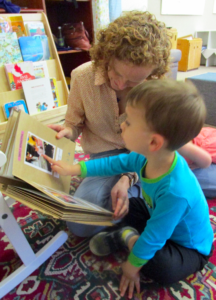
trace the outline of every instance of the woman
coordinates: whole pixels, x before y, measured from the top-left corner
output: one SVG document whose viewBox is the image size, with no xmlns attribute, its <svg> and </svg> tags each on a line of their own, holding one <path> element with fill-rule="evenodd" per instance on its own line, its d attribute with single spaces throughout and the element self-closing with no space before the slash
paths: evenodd
<svg viewBox="0 0 216 300">
<path fill-rule="evenodd" d="M 90 49 L 91 62 L 85 63 L 71 72 L 71 86 L 64 126 L 58 125 L 49 125 L 53 129 L 58 131 L 57 138 L 66 137 L 74 141 L 82 133 L 81 144 L 85 153 L 89 153 L 91 159 L 118 154 L 126 151 L 121 135 L 120 125 L 125 118 L 125 98 L 130 89 L 145 80 L 153 78 L 160 78 L 169 70 L 170 40 L 164 23 L 157 21 L 153 15 L 147 12 L 133 11 L 121 16 L 98 33 L 98 42 Z M 125 174 L 120 178 L 119 176 L 96 178 L 85 178 L 74 195 L 105 208 L 114 211 L 114 219 L 121 219 L 128 211 L 128 197 L 135 197 L 140 195 L 139 185 L 136 174 Z M 92 236 L 103 228 L 101 227 L 85 225 L 68 222 L 69 229 L 78 236 Z"/>
</svg>

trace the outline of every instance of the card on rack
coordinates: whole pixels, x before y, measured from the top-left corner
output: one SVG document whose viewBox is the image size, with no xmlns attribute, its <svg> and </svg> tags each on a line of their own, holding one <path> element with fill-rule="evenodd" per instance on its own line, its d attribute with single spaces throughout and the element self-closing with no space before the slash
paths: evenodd
<svg viewBox="0 0 216 300">
<path fill-rule="evenodd" d="M 54 101 L 56 107 L 57 107 L 61 106 L 60 101 L 59 93 L 58 91 L 57 82 L 55 78 L 50 78 L 51 87 Z"/>
<path fill-rule="evenodd" d="M 14 63 L 21 62 L 23 61 L 19 45 L 16 33 L 14 32 L 10 33 L 0 33 L 0 66 L 10 63 Z"/>
<path fill-rule="evenodd" d="M 37 61 L 41 61 L 50 59 L 50 54 L 47 36 L 39 36 L 35 35 L 37 36 L 33 36 L 23 37 L 19 38 L 19 43 L 22 55 L 24 61 L 30 61 L 34 62 Z"/>
<path fill-rule="evenodd" d="M 34 74 L 36 79 L 45 77 L 49 78 L 49 73 L 46 61 L 39 61 L 37 62 L 33 62 Z"/>
<path fill-rule="evenodd" d="M 37 21 L 39 22 L 25 22 L 25 26 L 28 34 L 28 36 L 43 35 L 47 34 L 45 32 L 45 31 L 43 22 Z"/>
<path fill-rule="evenodd" d="M 26 36 L 26 33 L 24 24 L 22 16 L 10 16 L 9 18 L 11 22 L 12 31 L 15 32 L 16 32 L 18 38 L 21 37 Z"/>
<path fill-rule="evenodd" d="M 55 103 L 53 97 L 51 86 L 49 78 L 42 78 L 38 79 L 27 81 L 22 82 L 26 103 L 28 108 L 29 114 L 35 114 L 37 113 L 55 108 Z"/>
<path fill-rule="evenodd" d="M 33 63 L 30 61 L 26 62 L 24 62 L 13 64 L 5 64 L 5 68 L 6 74 L 11 90 L 15 90 L 22 89 L 22 82 L 35 79 L 34 72 Z"/>
<path fill-rule="evenodd" d="M 27 113 L 28 113 L 27 107 L 25 101 L 23 100 L 18 100 L 18 101 L 7 103 L 3 105 L 3 109 L 6 120 L 7 118 L 8 120 L 11 115 L 13 111 L 17 111 L 17 112 L 21 110 Z"/>
</svg>

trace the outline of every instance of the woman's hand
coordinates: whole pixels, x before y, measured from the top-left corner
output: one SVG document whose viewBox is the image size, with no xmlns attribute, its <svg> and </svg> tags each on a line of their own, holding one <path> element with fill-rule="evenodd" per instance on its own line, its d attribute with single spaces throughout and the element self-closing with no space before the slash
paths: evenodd
<svg viewBox="0 0 216 300">
<path fill-rule="evenodd" d="M 50 124 L 49 126 L 48 124 L 48 127 L 56 131 L 57 133 L 56 138 L 59 139 L 63 137 L 65 137 L 69 139 L 72 139 L 73 135 L 73 133 L 72 128 L 63 126 L 63 125 L 54 124 Z"/>
<path fill-rule="evenodd" d="M 123 275 L 122 275 L 119 288 L 121 297 L 123 297 L 128 289 L 128 297 L 130 300 L 133 296 L 135 286 L 136 288 L 137 293 L 140 293 L 140 277 L 139 272 L 140 268 L 134 267 L 129 261 L 125 261 L 127 262 L 122 263 L 121 268 L 122 266 Z"/>
<path fill-rule="evenodd" d="M 114 220 L 117 220 L 122 218 L 128 213 L 129 209 L 128 188 L 129 190 L 129 178 L 126 176 L 122 176 L 112 189 L 111 192 L 112 202 L 112 206 L 114 213 Z"/>
<path fill-rule="evenodd" d="M 63 161 L 56 161 L 51 158 L 50 157 L 46 155 L 42 155 L 51 165 L 51 169 L 55 172 L 56 172 L 61 175 L 66 176 L 70 175 L 73 176 L 77 175 L 81 175 L 81 166 L 78 164 L 74 165 L 70 165 L 67 163 Z"/>
</svg>

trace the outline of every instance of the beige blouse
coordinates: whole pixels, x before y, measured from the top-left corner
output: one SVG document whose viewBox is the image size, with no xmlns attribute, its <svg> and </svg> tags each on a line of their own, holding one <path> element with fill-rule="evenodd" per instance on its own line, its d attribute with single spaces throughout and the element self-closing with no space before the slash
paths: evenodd
<svg viewBox="0 0 216 300">
<path fill-rule="evenodd" d="M 71 80 L 70 91 L 68 99 L 68 107 L 65 119 L 65 126 L 72 128 L 74 133 L 72 140 L 75 140 L 80 134 L 82 132 L 81 144 L 85 153 L 88 154 L 101 152 L 111 150 L 124 148 L 124 143 L 120 133 L 120 124 L 124 121 L 126 117 L 125 113 L 120 115 L 115 91 L 109 87 L 101 71 L 94 72 L 92 66 L 92 62 L 88 62 L 71 71 Z"/>
</svg>

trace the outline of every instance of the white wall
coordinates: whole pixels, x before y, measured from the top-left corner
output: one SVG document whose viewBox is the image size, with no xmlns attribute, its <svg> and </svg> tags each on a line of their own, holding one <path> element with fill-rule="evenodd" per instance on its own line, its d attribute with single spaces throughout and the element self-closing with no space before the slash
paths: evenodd
<svg viewBox="0 0 216 300">
<path fill-rule="evenodd" d="M 210 29 L 216 30 L 216 14 L 213 14 L 213 12 L 214 0 L 205 0 L 205 5 L 204 14 L 200 16 L 176 15 L 161 15 L 161 0 L 148 0 L 148 11 L 154 14 L 158 20 L 163 21 L 166 25 L 168 27 L 173 27 L 177 29 L 178 33 L 178 37 L 184 36 L 186 35 L 193 34 L 194 36 L 195 31 L 202 30 L 212 30 Z"/>
</svg>

